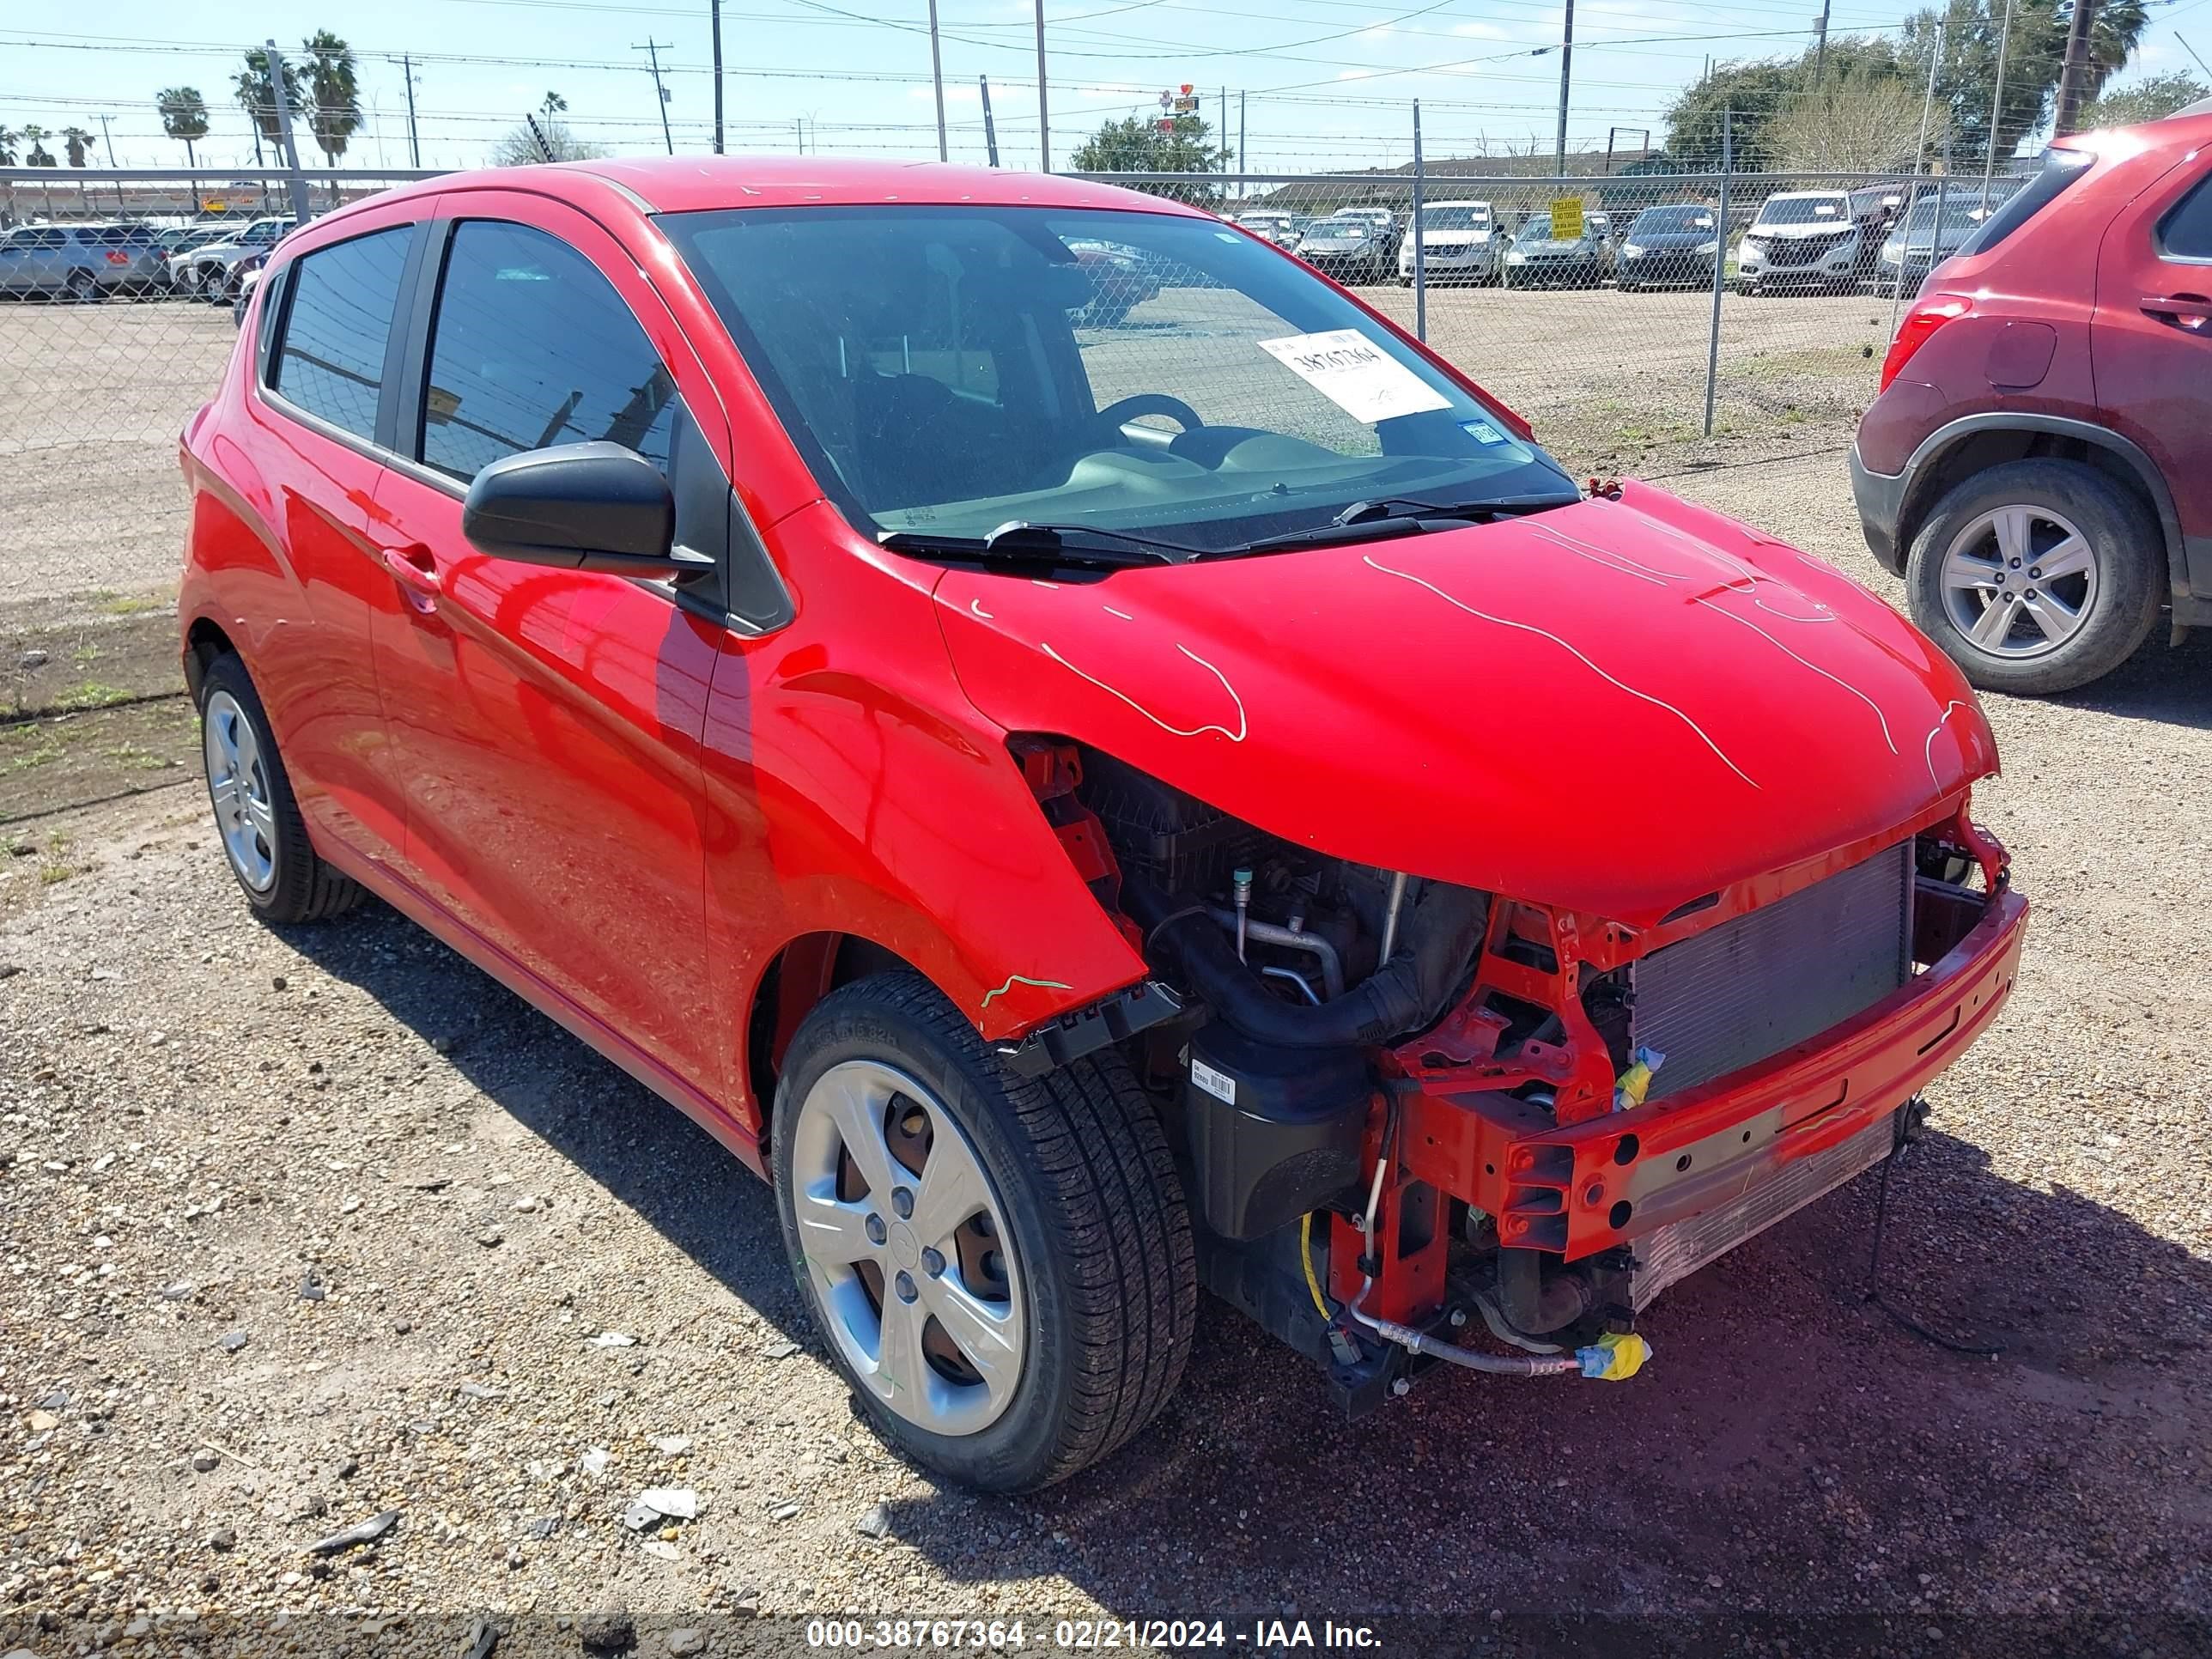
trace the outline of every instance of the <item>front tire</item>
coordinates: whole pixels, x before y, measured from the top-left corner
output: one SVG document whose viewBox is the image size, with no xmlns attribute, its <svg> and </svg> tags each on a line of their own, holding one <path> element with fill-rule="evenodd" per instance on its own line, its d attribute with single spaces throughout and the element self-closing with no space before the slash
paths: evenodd
<svg viewBox="0 0 2212 1659">
<path fill-rule="evenodd" d="M 1119 1053 L 1109 1049 L 1031 1080 L 1006 1070 L 956 1006 L 917 974 L 902 970 L 857 981 L 823 999 L 794 1036 L 773 1111 L 771 1164 L 787 1247 L 811 1317 L 878 1433 L 919 1464 L 965 1486 L 1006 1493 L 1048 1486 L 1105 1456 L 1154 1418 L 1176 1388 L 1189 1354 L 1196 1312 L 1192 1230 L 1163 1128 Z"/>
<path fill-rule="evenodd" d="M 362 889 L 323 861 L 310 842 L 262 703 L 240 658 L 228 653 L 209 665 L 199 686 L 199 704 L 210 801 L 227 862 L 257 916 L 279 925 L 321 920 L 351 909 L 362 897 Z"/>
<path fill-rule="evenodd" d="M 1996 465 L 1960 483 L 1942 499 L 1914 538 L 1906 567 L 1909 609 L 1915 622 L 1983 689 L 2033 696 L 2069 690 L 2100 678 L 2142 646 L 2156 623 L 2164 586 L 2165 544 L 2155 520 L 2143 501 L 2098 469 L 2065 459 L 2031 459 Z"/>
</svg>

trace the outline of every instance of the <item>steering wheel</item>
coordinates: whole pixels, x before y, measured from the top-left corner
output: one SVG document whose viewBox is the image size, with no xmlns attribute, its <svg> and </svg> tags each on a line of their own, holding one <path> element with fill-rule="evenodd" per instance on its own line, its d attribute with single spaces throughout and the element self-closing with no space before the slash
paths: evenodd
<svg viewBox="0 0 2212 1659">
<path fill-rule="evenodd" d="M 1099 412 L 1098 420 L 1111 430 L 1117 430 L 1128 422 L 1146 414 L 1162 414 L 1175 419 L 1186 432 L 1197 430 L 1205 424 L 1194 408 L 1176 397 L 1163 393 L 1146 392 L 1121 398 Z"/>
</svg>

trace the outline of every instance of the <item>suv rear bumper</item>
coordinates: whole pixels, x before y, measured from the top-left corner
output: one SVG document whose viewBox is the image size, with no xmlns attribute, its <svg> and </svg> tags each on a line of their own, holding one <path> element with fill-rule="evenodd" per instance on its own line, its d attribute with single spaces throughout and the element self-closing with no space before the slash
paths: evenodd
<svg viewBox="0 0 2212 1659">
<path fill-rule="evenodd" d="M 1905 550 L 1899 544 L 1899 531 L 1906 483 L 1906 474 L 1884 475 L 1866 468 L 1855 441 L 1849 454 L 1849 476 L 1864 540 L 1876 561 L 1893 574 L 1903 574 Z"/>
</svg>

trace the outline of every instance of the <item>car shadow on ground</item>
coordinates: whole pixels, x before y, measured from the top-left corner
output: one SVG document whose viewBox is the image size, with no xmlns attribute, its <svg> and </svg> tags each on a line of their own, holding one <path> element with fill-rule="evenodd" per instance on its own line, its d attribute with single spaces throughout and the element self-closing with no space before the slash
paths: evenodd
<svg viewBox="0 0 2212 1659">
<path fill-rule="evenodd" d="M 2080 1193 L 2037 1190 L 1993 1174 L 1982 1151 L 1950 1133 L 1939 1091 L 1935 1129 L 1891 1170 L 1882 1282 L 1890 1304 L 1939 1335 L 2004 1346 L 1996 1358 L 1956 1352 L 1905 1329 L 1867 1297 L 1879 1171 L 1782 1224 L 1668 1292 L 1644 1321 L 1656 1354 L 1643 1376 L 1621 1385 L 1431 1373 L 1408 1398 L 1347 1424 L 1316 1373 L 1223 1305 L 1202 1297 L 1196 1351 L 1181 1392 L 1155 1425 L 1103 1464 L 1043 1493 L 1009 1501 L 931 1487 L 890 1505 L 891 1533 L 958 1583 L 1007 1585 L 1063 1575 L 1119 1616 L 1464 1614 L 1471 1638 L 1491 1614 L 1691 1620 L 1876 1611 L 1934 1621 L 1971 1613 L 1987 1636 L 2045 1627 L 2008 1618 L 2063 1592 L 2066 1611 L 2154 1616 L 2205 1589 L 2172 1509 L 2203 1515 L 2212 1406 L 2188 1384 L 2193 1356 L 2212 1351 L 2212 1265 Z M 772 1194 L 700 1128 L 403 918 L 378 906 L 343 927 L 286 929 L 287 940 L 447 1053 L 471 1084 L 766 1319 L 820 1356 L 784 1263 Z M 1792 1625 L 1789 1652 L 1824 1651 Z M 1514 1652 L 1584 1651 L 1537 1641 Z"/>
<path fill-rule="evenodd" d="M 2086 711 L 2156 721 L 2201 730 L 2212 730 L 2212 629 L 2193 629 L 2179 647 L 2168 647 L 2168 631 L 2162 619 L 2150 640 L 2115 671 L 2087 686 L 2050 701 Z"/>
</svg>

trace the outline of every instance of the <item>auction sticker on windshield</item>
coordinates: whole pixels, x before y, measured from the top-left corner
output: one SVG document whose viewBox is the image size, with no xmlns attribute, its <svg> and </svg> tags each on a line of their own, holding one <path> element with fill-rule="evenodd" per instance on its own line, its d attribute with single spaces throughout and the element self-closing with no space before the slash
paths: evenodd
<svg viewBox="0 0 2212 1659">
<path fill-rule="evenodd" d="M 1354 328 L 1258 341 L 1260 348 L 1280 362 L 1358 421 L 1368 424 L 1410 414 L 1449 409 L 1449 402 Z"/>
</svg>

